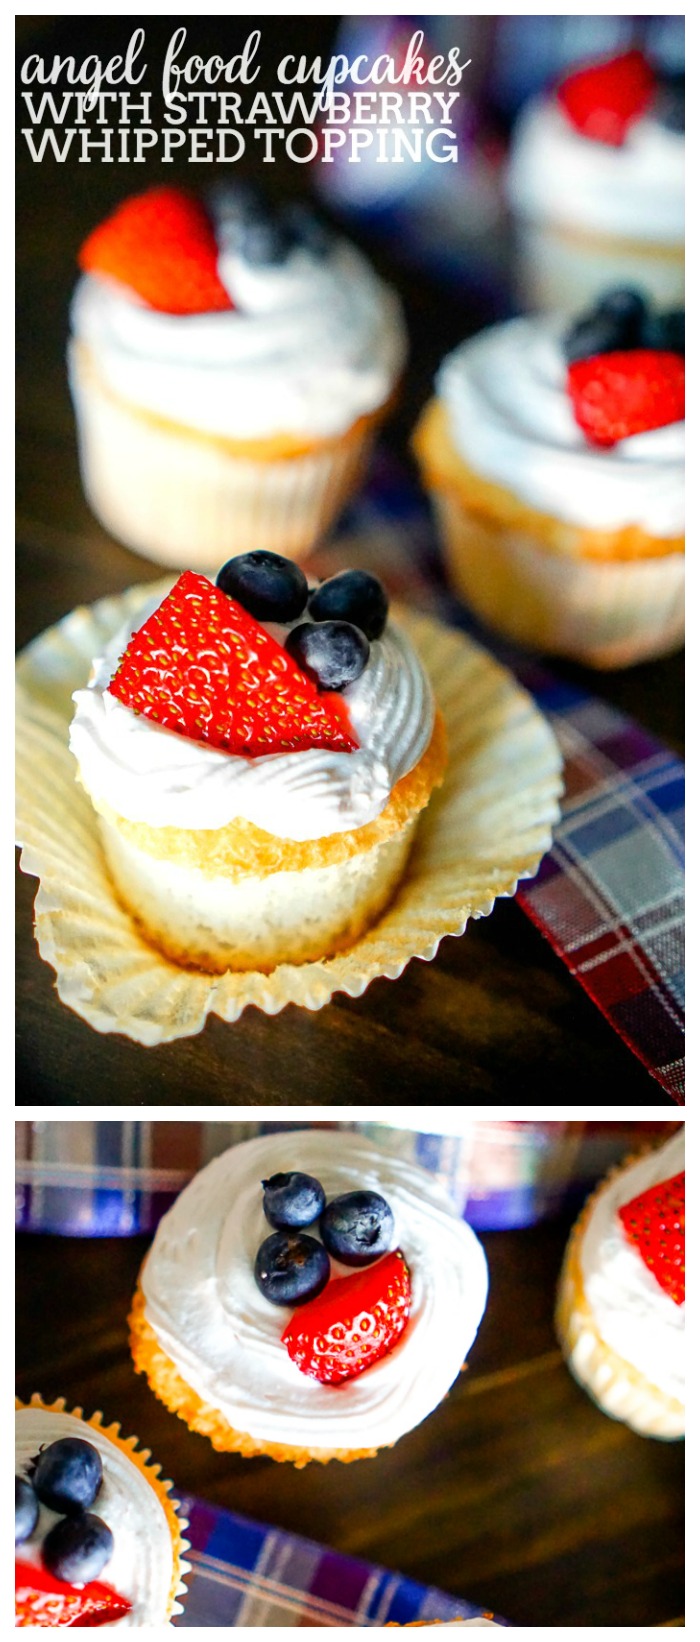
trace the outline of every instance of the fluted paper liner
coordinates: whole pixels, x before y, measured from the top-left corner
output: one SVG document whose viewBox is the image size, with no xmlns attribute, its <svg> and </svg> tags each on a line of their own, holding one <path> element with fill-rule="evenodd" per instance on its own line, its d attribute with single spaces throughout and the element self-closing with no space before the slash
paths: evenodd
<svg viewBox="0 0 700 1642">
<path fill-rule="evenodd" d="M 469 919 L 489 915 L 497 897 L 513 895 L 520 879 L 533 876 L 550 843 L 561 789 L 561 759 L 553 733 L 525 690 L 476 643 L 432 619 L 404 610 L 397 614 L 423 660 L 447 725 L 449 761 L 445 782 L 424 813 L 404 880 L 389 910 L 348 952 L 323 962 L 279 966 L 270 974 L 230 971 L 218 977 L 177 967 L 149 945 L 116 899 L 107 871 L 91 802 L 76 779 L 76 763 L 67 746 L 73 690 L 86 684 L 91 663 L 124 621 L 137 612 L 147 596 L 169 591 L 174 577 L 78 608 L 27 647 L 17 661 L 17 832 L 23 870 L 40 878 L 35 904 L 35 929 L 40 955 L 56 969 L 58 997 L 99 1032 L 118 1032 L 149 1046 L 200 1032 L 210 1012 L 232 1023 L 249 1004 L 274 1015 L 291 1002 L 315 1011 L 339 991 L 358 998 L 376 977 L 398 978 L 412 957 L 432 960 L 444 935 L 462 935 Z"/>
<path fill-rule="evenodd" d="M 151 1463 L 150 1450 L 139 1448 L 137 1437 L 122 1437 L 120 1423 L 104 1424 L 102 1412 L 96 1412 L 89 1417 L 84 1416 L 82 1408 L 68 1406 L 63 1397 L 48 1403 L 38 1393 L 34 1393 L 27 1402 L 15 1397 L 15 1409 L 37 1408 L 47 1412 L 65 1413 L 98 1430 L 111 1442 L 124 1451 L 141 1472 L 157 1496 L 167 1520 L 173 1547 L 173 1575 L 169 1594 L 167 1611 L 163 1616 L 163 1624 L 174 1615 L 182 1613 L 182 1604 L 176 1598 L 187 1594 L 183 1580 L 191 1571 L 190 1565 L 184 1558 L 184 1554 L 191 1547 L 183 1532 L 188 1528 L 188 1521 L 180 1511 L 180 1502 L 171 1496 L 172 1483 L 162 1477 L 160 1464 Z"/>
</svg>

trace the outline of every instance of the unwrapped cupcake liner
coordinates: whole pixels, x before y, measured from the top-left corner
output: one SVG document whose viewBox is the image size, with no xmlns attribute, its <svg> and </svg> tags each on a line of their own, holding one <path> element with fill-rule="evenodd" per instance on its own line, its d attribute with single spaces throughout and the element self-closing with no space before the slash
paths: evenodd
<svg viewBox="0 0 700 1642">
<path fill-rule="evenodd" d="M 469 919 L 489 915 L 497 897 L 513 895 L 520 879 L 534 875 L 550 843 L 561 790 L 561 757 L 553 733 L 525 690 L 479 645 L 432 619 L 404 611 L 397 615 L 422 658 L 446 722 L 450 758 L 445 783 L 423 814 L 406 874 L 389 910 L 349 951 L 324 962 L 279 966 L 270 974 L 230 971 L 217 977 L 177 967 L 148 945 L 117 900 L 107 872 L 92 804 L 76 779 L 76 766 L 67 744 L 74 689 L 85 686 L 91 662 L 125 621 L 135 616 L 146 597 L 168 592 L 171 581 L 137 588 L 76 610 L 29 645 L 17 663 L 17 833 L 23 870 L 40 879 L 35 905 L 35 932 L 41 956 L 54 967 L 59 998 L 99 1032 L 120 1032 L 142 1044 L 153 1045 L 200 1032 L 209 1013 L 233 1023 L 250 1004 L 274 1015 L 291 1002 L 315 1011 L 339 991 L 358 998 L 376 977 L 399 978 L 411 958 L 433 959 L 444 936 L 463 934 Z"/>
</svg>

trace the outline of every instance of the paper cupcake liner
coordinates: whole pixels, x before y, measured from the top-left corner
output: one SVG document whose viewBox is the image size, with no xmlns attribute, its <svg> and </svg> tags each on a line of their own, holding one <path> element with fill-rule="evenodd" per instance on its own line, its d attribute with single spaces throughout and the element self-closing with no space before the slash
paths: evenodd
<svg viewBox="0 0 700 1642">
<path fill-rule="evenodd" d="M 63 1397 L 48 1403 L 37 1392 L 26 1401 L 15 1397 L 15 1409 L 31 1407 L 54 1413 L 65 1413 L 100 1431 L 111 1442 L 125 1453 L 141 1472 L 157 1496 L 168 1522 L 173 1546 L 173 1575 L 164 1622 L 183 1610 L 179 1597 L 188 1594 L 184 1579 L 192 1571 L 183 1554 L 191 1548 L 183 1533 L 188 1527 L 187 1519 L 180 1512 L 180 1502 L 170 1494 L 174 1484 L 161 1476 L 161 1465 L 151 1462 L 150 1450 L 139 1448 L 137 1437 L 123 1438 L 119 1424 L 115 1422 L 106 1427 L 100 1411 L 86 1418 L 81 1407 L 70 1408 Z"/>
<path fill-rule="evenodd" d="M 55 968 L 59 998 L 99 1032 L 118 1032 L 149 1046 L 200 1032 L 210 1012 L 232 1023 L 249 1004 L 275 1015 L 290 1002 L 315 1011 L 338 991 L 358 998 L 376 977 L 398 978 L 412 957 L 432 960 L 444 935 L 462 935 L 469 919 L 489 915 L 497 897 L 513 895 L 520 879 L 534 875 L 550 843 L 561 790 L 561 759 L 553 733 L 525 691 L 480 646 L 431 619 L 403 611 L 399 616 L 422 658 L 446 722 L 450 758 L 445 783 L 424 812 L 405 877 L 389 910 L 349 951 L 324 962 L 280 966 L 270 974 L 231 971 L 217 977 L 176 967 L 148 945 L 115 898 L 99 841 L 95 813 L 76 777 L 75 762 L 67 747 L 73 690 L 86 684 L 90 663 L 118 628 L 154 590 L 166 594 L 171 581 L 122 594 L 76 610 L 30 645 L 17 662 L 17 739 L 18 833 L 22 870 L 41 879 L 35 903 L 35 931 L 41 956 Z"/>
<path fill-rule="evenodd" d="M 580 312 L 607 289 L 622 286 L 641 286 L 651 301 L 662 307 L 682 306 L 685 298 L 684 248 L 682 243 L 671 244 L 590 233 L 561 224 L 519 221 L 516 230 L 516 281 L 524 304 L 532 310 Z"/>
<path fill-rule="evenodd" d="M 681 1438 L 685 1432 L 685 1409 L 680 1402 L 664 1393 L 606 1343 L 598 1329 L 584 1290 L 581 1256 L 582 1241 L 596 1202 L 612 1181 L 625 1171 L 640 1153 L 636 1153 L 611 1170 L 588 1200 L 573 1230 L 567 1247 L 558 1290 L 555 1319 L 557 1334 L 571 1374 L 605 1414 L 628 1425 L 639 1434 L 669 1440 Z"/>
<path fill-rule="evenodd" d="M 223 443 L 146 417 L 106 392 L 95 375 L 74 362 L 72 379 L 83 487 L 94 514 L 116 538 L 146 557 L 166 565 L 216 571 L 231 555 L 265 548 L 296 559 L 307 555 L 335 520 L 362 477 L 382 412 L 359 419 L 343 437 L 299 455 L 267 461 L 237 454 Z"/>
<path fill-rule="evenodd" d="M 604 562 L 549 553 L 524 532 L 504 528 L 470 511 L 451 495 L 435 490 L 433 494 L 447 556 L 449 574 L 453 585 L 488 626 L 535 650 L 566 656 L 599 668 L 617 668 L 669 653 L 684 643 L 684 554 L 675 553 L 656 558 Z"/>
</svg>

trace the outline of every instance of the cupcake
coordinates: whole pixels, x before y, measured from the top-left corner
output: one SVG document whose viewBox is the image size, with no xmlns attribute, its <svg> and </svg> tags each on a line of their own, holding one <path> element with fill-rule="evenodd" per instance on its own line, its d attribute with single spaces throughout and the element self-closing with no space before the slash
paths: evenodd
<svg viewBox="0 0 700 1642">
<path fill-rule="evenodd" d="M 655 72 L 637 50 L 623 55 L 573 72 L 552 92 L 529 103 L 516 125 L 507 175 L 507 192 L 516 227 L 519 285 L 528 306 L 576 310 L 613 283 L 634 282 L 660 304 L 682 304 L 684 295 L 684 76 Z"/>
<path fill-rule="evenodd" d="M 306 554 L 336 517 L 360 478 L 373 437 L 395 391 L 405 356 L 405 332 L 398 301 L 353 246 L 332 234 L 302 205 L 273 212 L 254 189 L 233 183 L 213 193 L 207 208 L 173 187 L 157 187 L 127 200 L 85 240 L 78 259 L 83 272 L 72 303 L 69 375 L 77 422 L 81 471 L 87 499 L 100 521 L 124 544 L 164 564 L 209 570 L 230 555 L 251 548 L 274 549 L 296 558 Z"/>
<path fill-rule="evenodd" d="M 159 590 L 94 665 L 90 686 L 75 693 L 76 711 L 69 738 L 82 782 L 94 804 L 116 893 L 152 944 L 175 962 L 215 973 L 233 969 L 263 970 L 327 957 L 352 945 L 386 907 L 403 874 L 420 812 L 443 777 L 446 760 L 444 730 L 424 668 L 401 628 L 387 621 L 387 601 L 379 581 L 366 571 L 346 571 L 311 589 L 299 567 L 275 554 L 255 552 L 227 562 L 214 584 L 203 575 L 186 571 L 166 598 Z"/>
<path fill-rule="evenodd" d="M 448 1393 L 475 1338 L 486 1302 L 487 1272 L 483 1251 L 471 1229 L 458 1217 L 442 1189 L 427 1172 L 379 1152 L 358 1135 L 305 1131 L 270 1135 L 234 1146 L 196 1176 L 161 1222 L 142 1269 L 131 1318 L 134 1363 L 163 1402 L 218 1449 L 295 1463 L 371 1457 L 419 1424 Z"/>
<path fill-rule="evenodd" d="M 685 1207 L 684 1130 L 682 1126 L 663 1147 L 637 1158 L 611 1173 L 589 1200 L 570 1238 L 561 1278 L 556 1317 L 558 1335 L 572 1374 L 603 1411 L 643 1435 L 672 1439 L 685 1435 L 684 1317 L 685 1311 Z"/>
<path fill-rule="evenodd" d="M 189 1570 L 181 1555 L 187 1546 L 168 1482 L 164 1482 L 148 1451 L 138 1449 L 135 1438 L 122 1438 L 119 1425 L 103 1426 L 100 1413 L 85 1421 L 79 1408 L 69 1413 L 62 1398 L 49 1405 L 34 1395 L 28 1405 L 17 1402 L 15 1431 L 16 1493 L 15 1623 L 19 1626 L 59 1626 L 162 1627 L 181 1608 L 175 1597 L 184 1590 L 180 1576 Z"/>
<path fill-rule="evenodd" d="M 683 313 L 650 311 L 637 291 L 621 289 L 607 293 L 593 310 L 572 324 L 559 315 L 521 318 L 485 330 L 452 352 L 438 373 L 436 395 L 424 412 L 413 440 L 423 476 L 435 504 L 453 584 L 486 624 L 522 644 L 602 668 L 623 666 L 672 651 L 682 643 L 684 628 L 684 374 Z"/>
</svg>

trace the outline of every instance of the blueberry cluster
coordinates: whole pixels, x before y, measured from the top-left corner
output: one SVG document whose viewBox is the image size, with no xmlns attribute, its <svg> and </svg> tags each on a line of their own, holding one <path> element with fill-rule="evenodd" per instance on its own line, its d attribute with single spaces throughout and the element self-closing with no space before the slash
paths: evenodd
<svg viewBox="0 0 700 1642">
<path fill-rule="evenodd" d="M 327 1285 L 331 1270 L 330 1255 L 351 1267 L 365 1267 L 390 1250 L 393 1235 L 394 1219 L 390 1206 L 379 1193 L 369 1190 L 359 1190 L 341 1195 L 327 1203 L 323 1187 L 315 1178 L 300 1172 L 276 1173 L 263 1183 L 263 1208 L 267 1221 L 276 1229 L 259 1247 L 254 1266 L 255 1282 L 265 1298 L 275 1305 L 297 1306 L 315 1299 Z M 318 1222 L 318 1236 L 311 1236 L 306 1229 Z"/>
<path fill-rule="evenodd" d="M 326 580 L 310 592 L 304 573 L 296 564 L 272 552 L 261 550 L 234 557 L 222 567 L 215 582 L 218 588 L 236 601 L 257 620 L 293 626 L 286 641 L 286 648 L 297 664 L 312 678 L 319 690 L 341 691 L 361 675 L 369 661 L 371 641 L 382 636 L 388 615 L 388 598 L 378 578 L 363 569 L 346 570 Z"/>
<path fill-rule="evenodd" d="M 43 1565 L 55 1578 L 73 1584 L 84 1584 L 98 1577 L 112 1554 L 114 1543 L 113 1534 L 107 1525 L 89 1510 L 100 1491 L 103 1475 L 100 1455 L 93 1445 L 83 1439 L 70 1437 L 58 1440 L 42 1450 L 32 1463 L 29 1477 L 16 1476 L 15 1521 L 15 1544 L 25 1543 L 35 1531 L 39 1516 L 39 1501 L 61 1516 L 46 1535 L 41 1550 Z"/>
<path fill-rule="evenodd" d="M 685 311 L 681 309 L 660 312 L 650 309 L 641 291 L 619 287 L 606 292 L 599 300 L 595 308 L 574 322 L 564 336 L 564 353 L 569 364 L 603 353 L 644 349 L 685 353 Z"/>
<path fill-rule="evenodd" d="M 681 134 L 685 132 L 685 71 L 661 71 L 657 77 L 657 85 L 653 108 L 653 114 L 660 124 L 672 131 Z"/>
<path fill-rule="evenodd" d="M 323 259 L 329 255 L 334 237 L 331 231 L 308 203 L 299 201 L 285 204 L 273 204 L 259 187 L 250 181 L 239 180 L 220 185 L 212 191 L 211 203 L 223 244 L 253 267 L 282 265 L 295 250 L 304 249 L 316 258 Z"/>
</svg>

